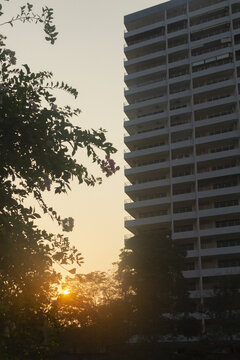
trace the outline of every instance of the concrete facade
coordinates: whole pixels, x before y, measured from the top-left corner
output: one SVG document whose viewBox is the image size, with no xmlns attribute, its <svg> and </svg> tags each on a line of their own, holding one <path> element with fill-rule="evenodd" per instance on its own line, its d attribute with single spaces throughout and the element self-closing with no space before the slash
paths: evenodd
<svg viewBox="0 0 240 360">
<path fill-rule="evenodd" d="M 168 2 L 125 16 L 125 70 L 125 97 L 127 101 L 124 107 L 126 117 L 124 121 L 126 150 L 124 156 L 127 163 L 125 174 L 128 181 L 125 185 L 125 191 L 128 196 L 124 207 L 129 214 L 125 221 L 125 227 L 134 234 L 149 230 L 160 231 L 171 228 L 174 240 L 187 249 L 187 254 L 184 275 L 188 280 L 192 297 L 200 299 L 209 296 L 219 280 L 222 276 L 240 274 L 240 94 L 240 0 L 172 0 Z"/>
</svg>

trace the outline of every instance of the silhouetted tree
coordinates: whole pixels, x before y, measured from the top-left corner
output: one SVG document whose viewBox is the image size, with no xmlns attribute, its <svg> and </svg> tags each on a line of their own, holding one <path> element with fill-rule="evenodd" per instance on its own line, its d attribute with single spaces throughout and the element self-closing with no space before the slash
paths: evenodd
<svg viewBox="0 0 240 360">
<path fill-rule="evenodd" d="M 240 287 L 240 275 L 234 275 L 232 276 L 226 276 L 219 282 L 217 287 L 214 290 L 214 295 L 207 299 L 205 306 L 208 317 L 207 326 L 207 331 L 208 335 L 215 340 L 219 341 L 225 340 L 229 341 L 233 341 L 235 336 L 240 333 L 240 295 L 239 291 Z"/>
<path fill-rule="evenodd" d="M 41 330 L 47 321 L 51 322 L 51 299 L 55 292 L 60 277 L 53 269 L 54 262 L 67 266 L 81 265 L 82 257 L 75 247 L 71 247 L 68 238 L 62 234 L 56 235 L 48 233 L 37 226 L 35 220 L 41 217 L 42 213 L 46 213 L 61 226 L 63 231 L 71 231 L 75 222 L 70 218 L 62 219 L 51 206 L 44 201 L 43 194 L 47 191 L 52 191 L 56 194 L 67 193 L 72 179 L 91 186 L 97 183 L 101 183 L 102 179 L 89 174 L 87 167 L 80 163 L 75 156 L 78 150 L 85 151 L 92 162 L 96 163 L 105 175 L 109 176 L 118 170 L 110 156 L 116 151 L 106 139 L 104 130 L 86 130 L 72 124 L 72 119 L 80 114 L 80 109 L 72 109 L 68 106 L 59 107 L 54 92 L 57 88 L 77 97 L 77 91 L 63 82 L 52 83 L 52 72 L 43 71 L 36 73 L 32 72 L 27 64 L 18 68 L 15 52 L 6 47 L 4 35 L 0 35 L 0 159 L 0 311 L 1 315 L 0 354 L 8 359 L 42 359 L 46 357 L 47 347 L 44 343 L 44 336 Z M 53 22 L 53 9 L 43 6 L 41 15 L 34 13 L 32 5 L 28 4 L 20 8 L 20 13 L 2 24 L 13 24 L 17 21 L 38 23 L 43 24 L 47 42 L 55 43 L 57 32 Z M 38 209 L 27 205 L 27 201 L 38 205 Z M 0 4 L 0 16 L 3 16 L 2 4 Z M 70 268 L 71 274 L 76 271 Z M 99 151 L 103 154 L 101 158 Z"/>
<path fill-rule="evenodd" d="M 132 334 L 136 334 L 142 336 L 146 340 L 156 341 L 162 337 L 168 336 L 172 336 L 183 333 L 184 329 L 180 327 L 181 322 L 187 319 L 190 326 L 194 329 L 196 324 L 194 319 L 189 316 L 189 304 L 188 293 L 186 289 L 186 284 L 182 274 L 183 264 L 185 254 L 180 250 L 176 243 L 172 241 L 169 234 L 162 234 L 155 232 L 145 232 L 140 235 L 136 235 L 128 240 L 125 248 L 120 255 L 119 274 L 126 301 L 131 305 L 131 312 L 128 319 L 129 325 Z M 191 331 L 193 336 L 195 331 Z"/>
</svg>

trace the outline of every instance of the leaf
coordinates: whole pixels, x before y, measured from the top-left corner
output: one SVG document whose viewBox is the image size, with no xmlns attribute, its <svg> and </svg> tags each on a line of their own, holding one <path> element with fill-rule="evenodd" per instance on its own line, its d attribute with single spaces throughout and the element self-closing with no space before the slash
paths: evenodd
<svg viewBox="0 0 240 360">
<path fill-rule="evenodd" d="M 74 269 L 68 270 L 69 272 L 70 273 L 74 275 L 75 273 L 76 275 L 76 268 L 72 268 Z"/>
</svg>

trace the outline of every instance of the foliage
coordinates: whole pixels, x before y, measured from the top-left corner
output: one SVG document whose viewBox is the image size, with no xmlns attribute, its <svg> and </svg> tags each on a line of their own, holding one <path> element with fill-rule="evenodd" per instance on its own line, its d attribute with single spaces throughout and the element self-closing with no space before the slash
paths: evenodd
<svg viewBox="0 0 240 360">
<path fill-rule="evenodd" d="M 58 297 L 55 304 L 56 318 L 61 325 L 61 333 L 64 338 L 68 338 L 68 348 L 79 348 L 94 349 L 96 350 L 124 341 L 127 335 L 125 327 L 126 313 L 126 306 L 121 295 L 120 285 L 113 273 L 106 273 L 97 271 L 86 274 L 78 274 L 73 278 L 67 278 L 63 289 L 68 289 L 68 294 L 61 293 Z"/>
<path fill-rule="evenodd" d="M 186 284 L 181 272 L 183 265 L 184 255 L 172 240 L 169 234 L 162 234 L 155 232 L 147 232 L 140 235 L 136 235 L 127 241 L 126 248 L 121 252 L 119 267 L 119 275 L 124 293 L 127 300 L 131 305 L 132 310 L 129 318 L 130 326 L 132 326 L 132 334 L 142 335 L 146 339 L 157 340 L 160 336 L 164 336 L 181 334 L 179 315 L 181 320 L 183 315 L 187 315 L 187 311 L 189 304 L 188 294 L 186 290 Z"/>
<path fill-rule="evenodd" d="M 221 339 L 231 341 L 240 333 L 240 312 L 239 314 L 240 306 L 240 296 L 239 292 L 240 284 L 240 275 L 225 276 L 221 281 L 219 281 L 218 285 L 214 290 L 214 295 L 205 301 L 205 305 L 206 311 L 208 317 L 207 326 L 207 331 L 208 335 L 215 340 L 219 341 Z"/>
<path fill-rule="evenodd" d="M 0 34 L 0 61 L 1 65 L 0 79 L 0 185 L 0 306 L 2 331 L 0 337 L 0 345 L 9 358 L 40 359 L 45 358 L 44 337 L 31 333 L 31 329 L 42 328 L 43 322 L 52 322 L 52 298 L 56 292 L 56 287 L 61 277 L 53 269 L 54 262 L 64 265 L 81 265 L 83 258 L 75 247 L 71 247 L 68 238 L 62 234 L 54 235 L 40 229 L 35 222 L 42 216 L 40 209 L 47 214 L 61 226 L 63 231 L 72 231 L 74 222 L 71 217 L 62 219 L 53 208 L 46 203 L 43 196 L 46 191 L 54 191 L 57 195 L 71 190 L 70 184 L 73 179 L 91 186 L 101 183 L 102 179 L 89 173 L 87 167 L 77 160 L 76 156 L 80 150 L 86 152 L 88 157 L 109 177 L 119 169 L 110 157 L 116 150 L 106 139 L 104 130 L 87 130 L 73 124 L 72 120 L 80 114 L 80 109 L 72 109 L 68 106 L 58 107 L 54 91 L 58 89 L 65 91 L 77 98 L 77 90 L 62 82 L 53 83 L 51 71 L 32 72 L 27 64 L 18 68 L 15 52 L 5 46 L 6 37 Z M 43 7 L 40 15 L 34 12 L 31 3 L 20 8 L 20 13 L 0 25 L 13 24 L 17 21 L 39 23 L 43 24 L 46 40 L 53 44 L 58 36 L 53 20 L 53 10 L 47 7 Z M 21 354 L 15 356 L 13 352 L 21 342 L 27 345 L 22 347 Z M 26 205 L 30 201 L 39 205 L 39 209 Z M 4 15 L 0 4 L 0 16 Z M 31 352 L 27 351 L 27 347 L 32 348 Z M 33 342 L 28 347 L 28 340 Z M 104 161 L 98 152 L 103 154 Z M 71 273 L 76 272 L 72 268 Z"/>
</svg>

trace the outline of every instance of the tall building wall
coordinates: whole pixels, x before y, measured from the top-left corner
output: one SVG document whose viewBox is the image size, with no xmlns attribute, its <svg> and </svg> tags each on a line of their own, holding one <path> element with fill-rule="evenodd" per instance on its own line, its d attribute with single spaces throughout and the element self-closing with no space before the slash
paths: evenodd
<svg viewBox="0 0 240 360">
<path fill-rule="evenodd" d="M 125 206 L 128 216 L 125 221 L 125 227 L 134 234 L 152 230 L 160 232 L 165 229 L 172 229 L 172 238 L 188 251 L 183 275 L 187 278 L 192 297 L 202 300 L 210 295 L 212 290 L 223 276 L 240 274 L 240 99 L 240 0 L 221 1 L 217 0 L 173 0 L 132 14 L 125 16 L 125 70 L 125 97 L 127 102 L 124 107 L 126 117 L 124 122 L 126 151 L 124 157 L 127 164 L 125 171 L 126 178 L 125 191 L 128 196 Z"/>
</svg>

